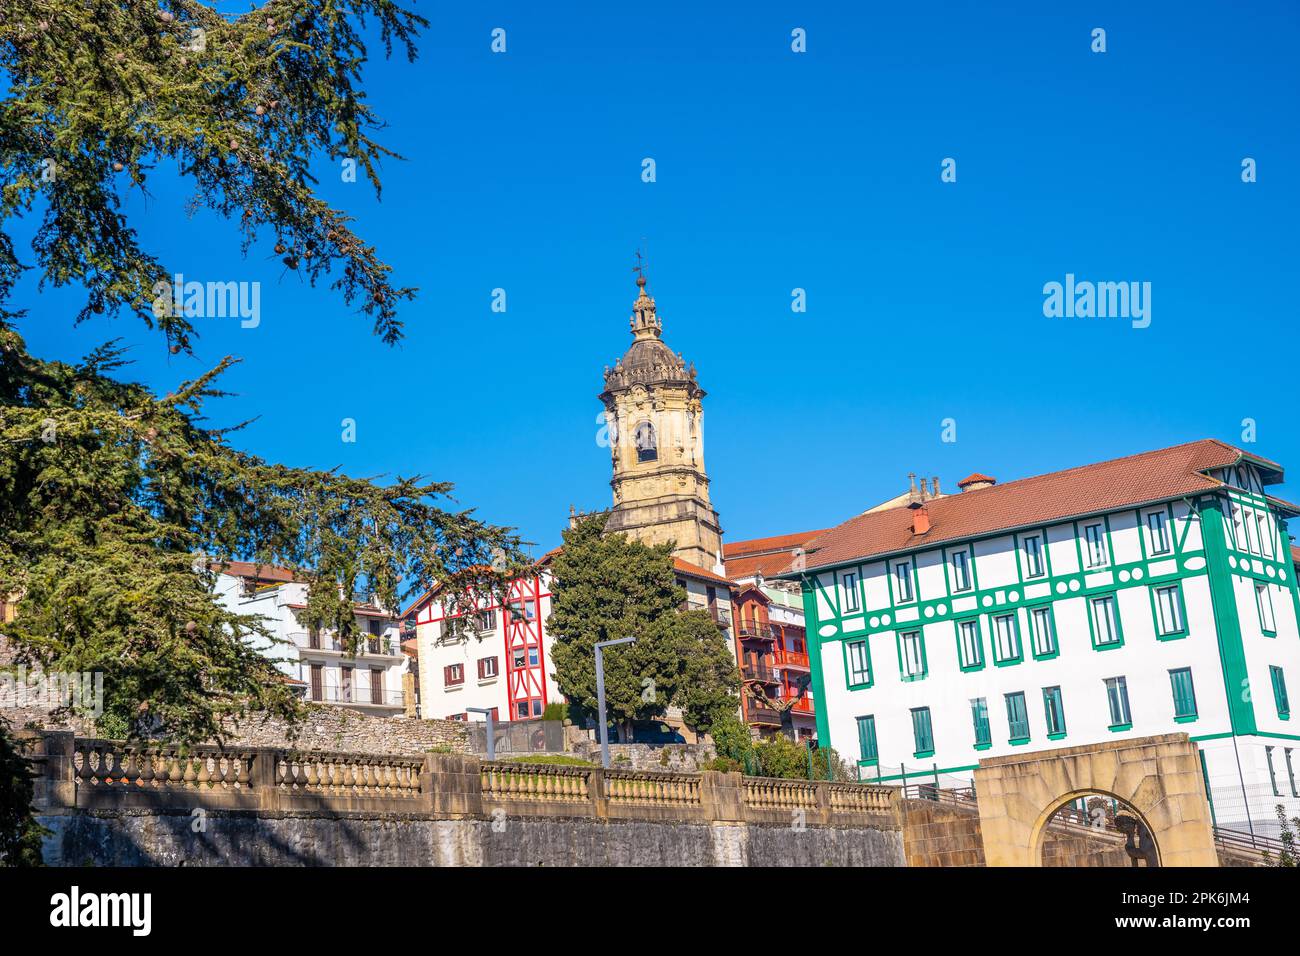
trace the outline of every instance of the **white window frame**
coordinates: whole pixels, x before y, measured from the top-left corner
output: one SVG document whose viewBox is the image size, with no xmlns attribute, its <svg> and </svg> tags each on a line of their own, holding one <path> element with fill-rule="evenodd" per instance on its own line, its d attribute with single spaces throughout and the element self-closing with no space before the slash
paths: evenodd
<svg viewBox="0 0 1300 956">
<path fill-rule="evenodd" d="M 919 628 L 912 630 L 899 632 L 899 641 L 901 649 L 902 676 L 906 678 L 923 676 L 926 671 L 922 632 Z"/>
<path fill-rule="evenodd" d="M 1039 657 L 1047 656 L 1058 652 L 1058 646 L 1052 623 L 1052 613 L 1049 605 L 1040 605 L 1027 609 L 1028 624 L 1031 634 L 1031 645 L 1034 656 Z M 1044 635 L 1047 639 L 1048 649 L 1040 649 L 1040 639 Z M 1040 622 L 1044 627 L 1039 627 Z"/>
<path fill-rule="evenodd" d="M 1043 577 L 1046 573 L 1046 569 L 1044 552 L 1046 543 L 1042 534 L 1033 534 L 1025 537 L 1022 542 L 1022 549 L 1025 555 L 1025 561 L 1026 577 L 1031 578 Z M 1030 541 L 1037 542 L 1037 552 L 1030 552 L 1028 545 Z M 1033 558 L 1037 559 L 1037 570 L 1035 570 Z"/>
<path fill-rule="evenodd" d="M 847 642 L 846 649 L 849 668 L 848 679 L 849 685 L 854 687 L 872 683 L 871 664 L 866 639 Z M 854 678 L 859 674 L 864 675 L 865 679 L 859 680 Z M 859 655 L 861 660 L 855 660 Z"/>
<path fill-rule="evenodd" d="M 1181 633 L 1186 630 L 1186 623 L 1183 618 L 1180 588 L 1178 584 L 1160 585 L 1154 588 L 1154 601 L 1157 612 L 1157 626 L 1159 636 L 1165 636 Z M 1161 595 L 1169 595 L 1167 603 Z M 1165 618 L 1168 612 L 1170 619 Z"/>
<path fill-rule="evenodd" d="M 911 562 L 907 561 L 895 562 L 892 566 L 896 594 L 895 599 L 896 603 L 903 604 L 912 602 L 915 596 L 911 574 Z"/>
<path fill-rule="evenodd" d="M 1013 661 L 1021 656 L 1017 641 L 1015 612 L 995 615 L 990 615 L 990 624 L 993 636 L 995 663 Z M 1007 622 L 1009 628 L 1004 635 L 999 626 L 999 622 Z M 1004 654 L 1004 636 L 1007 641 L 1005 649 L 1012 652 Z"/>
<path fill-rule="evenodd" d="M 1274 606 L 1272 600 L 1270 584 L 1262 581 L 1255 581 L 1254 585 L 1261 630 L 1266 633 L 1273 635 L 1277 634 L 1277 624 Z"/>
<path fill-rule="evenodd" d="M 1116 594 L 1104 594 L 1089 598 L 1088 612 L 1092 618 L 1094 642 L 1095 647 L 1107 647 L 1120 643 L 1121 639 L 1118 618 L 1118 606 Z M 1111 640 L 1101 641 L 1102 628 L 1101 627 L 1102 619 L 1097 616 L 1097 608 L 1104 603 L 1109 607 L 1109 613 L 1105 616 L 1106 629 Z"/>
<path fill-rule="evenodd" d="M 960 666 L 964 668 L 971 668 L 981 666 L 984 662 L 977 618 L 964 619 L 956 623 L 958 634 Z M 971 660 L 972 653 L 976 659 Z M 967 630 L 969 626 L 969 636 Z"/>
<path fill-rule="evenodd" d="M 1090 570 L 1108 567 L 1110 563 L 1106 539 L 1106 530 L 1104 521 L 1084 526 L 1084 545 L 1085 569 Z M 1092 529 L 1097 529 L 1097 537 L 1095 542 L 1091 536 Z"/>
<path fill-rule="evenodd" d="M 856 572 L 847 572 L 842 575 L 842 586 L 844 594 L 844 606 L 842 613 L 858 611 L 860 607 L 857 576 Z"/>
<path fill-rule="evenodd" d="M 1147 513 L 1145 519 L 1150 556 L 1158 556 L 1171 553 L 1173 549 L 1169 526 L 1168 514 L 1163 510 L 1156 510 Z M 1152 526 L 1152 519 L 1158 519 L 1159 535 L 1159 540 L 1157 543 L 1157 532 Z"/>
<path fill-rule="evenodd" d="M 970 555 L 968 551 L 963 549 L 953 552 L 951 556 L 953 570 L 954 592 L 964 592 L 972 589 L 973 583 L 971 568 Z"/>
</svg>

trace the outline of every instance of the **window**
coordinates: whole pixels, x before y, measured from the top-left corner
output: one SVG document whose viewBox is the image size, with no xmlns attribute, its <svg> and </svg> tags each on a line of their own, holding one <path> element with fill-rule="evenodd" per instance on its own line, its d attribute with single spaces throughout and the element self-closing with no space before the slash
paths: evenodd
<svg viewBox="0 0 1300 956">
<path fill-rule="evenodd" d="M 1257 512 L 1257 517 L 1259 525 L 1259 535 L 1263 553 L 1268 558 L 1274 558 L 1273 536 L 1271 532 L 1271 524 L 1269 516 L 1265 513 L 1261 512 Z"/>
<path fill-rule="evenodd" d="M 977 669 L 983 666 L 982 643 L 979 632 L 978 619 L 970 619 L 957 622 L 959 661 L 962 670 L 970 670 Z"/>
<path fill-rule="evenodd" d="M 1276 619 L 1269 585 L 1263 582 L 1255 582 L 1255 592 L 1261 627 L 1263 633 L 1269 636 L 1276 636 Z"/>
<path fill-rule="evenodd" d="M 1261 550 L 1257 541 L 1258 527 L 1254 511 L 1247 509 L 1242 509 L 1242 522 L 1244 526 L 1244 533 L 1245 549 L 1252 554 L 1260 554 Z"/>
<path fill-rule="evenodd" d="M 479 632 L 490 632 L 495 630 L 496 626 L 496 614 L 495 610 L 486 610 L 478 613 L 475 617 L 476 627 Z"/>
<path fill-rule="evenodd" d="M 311 699 L 315 701 L 324 701 L 323 686 L 323 666 L 319 664 L 311 664 L 310 672 Z"/>
<path fill-rule="evenodd" d="M 1164 637 L 1186 633 L 1186 626 L 1182 595 L 1180 585 L 1174 584 L 1153 589 L 1157 637 Z"/>
<path fill-rule="evenodd" d="M 1036 535 L 1025 537 L 1023 546 L 1025 555 L 1026 569 L 1026 576 L 1031 578 L 1043 576 L 1045 570 L 1042 549 L 1042 539 Z"/>
<path fill-rule="evenodd" d="M 914 733 L 915 749 L 914 757 L 933 756 L 934 750 L 930 709 L 925 707 L 911 709 Z"/>
<path fill-rule="evenodd" d="M 926 661 L 922 633 L 918 630 L 900 633 L 899 638 L 900 672 L 904 680 L 918 679 L 926 675 Z"/>
<path fill-rule="evenodd" d="M 1058 739 L 1065 736 L 1066 727 L 1060 686 L 1043 688 L 1043 695 L 1047 730 L 1049 739 Z"/>
<path fill-rule="evenodd" d="M 1028 617 L 1031 634 L 1031 644 L 1034 657 L 1041 659 L 1055 656 L 1058 652 L 1058 648 L 1052 622 L 1052 613 L 1049 606 L 1045 605 L 1032 608 L 1028 611 Z"/>
<path fill-rule="evenodd" d="M 855 573 L 845 573 L 843 577 L 844 601 L 844 612 L 855 611 L 859 609 L 859 598 L 857 584 L 857 578 Z"/>
<path fill-rule="evenodd" d="M 477 663 L 478 671 L 478 677 L 481 681 L 498 677 L 499 662 L 496 656 L 480 658 Z"/>
<path fill-rule="evenodd" d="M 1105 567 L 1108 563 L 1103 524 L 1098 523 L 1086 526 L 1084 555 L 1086 568 L 1094 568 Z"/>
<path fill-rule="evenodd" d="M 1161 511 L 1150 512 L 1146 517 L 1150 550 L 1152 556 L 1168 553 L 1170 549 L 1166 512 Z"/>
<path fill-rule="evenodd" d="M 895 598 L 898 603 L 905 603 L 912 600 L 912 585 L 909 562 L 902 562 L 894 564 L 895 592 Z"/>
<path fill-rule="evenodd" d="M 1030 735 L 1024 692 L 1013 692 L 1005 695 L 1008 723 L 1011 743 L 1020 743 L 1028 740 Z"/>
<path fill-rule="evenodd" d="M 349 703 L 353 701 L 353 667 L 344 666 L 340 668 L 341 684 L 341 701 Z"/>
<path fill-rule="evenodd" d="M 1270 673 L 1278 716 L 1282 719 L 1289 719 L 1289 701 L 1285 681 L 1284 673 L 1281 667 L 1275 666 L 1270 666 Z"/>
<path fill-rule="evenodd" d="M 658 459 L 654 426 L 648 420 L 636 426 L 634 433 L 634 439 L 637 451 L 637 462 L 652 462 Z"/>
<path fill-rule="evenodd" d="M 1273 757 L 1274 746 L 1265 746 L 1265 751 L 1272 789 L 1274 797 L 1279 797 L 1282 795 L 1278 787 L 1275 772 Z"/>
<path fill-rule="evenodd" d="M 385 697 L 384 674 L 384 670 L 380 668 L 371 668 L 370 676 L 371 703 L 377 705 L 386 703 Z"/>
<path fill-rule="evenodd" d="M 975 749 L 987 749 L 991 744 L 991 734 L 986 698 L 971 699 L 972 718 L 975 738 Z"/>
<path fill-rule="evenodd" d="M 869 686 L 872 682 L 871 668 L 867 642 L 863 640 L 845 643 L 846 662 L 848 677 L 848 684 L 850 688 Z"/>
<path fill-rule="evenodd" d="M 863 762 L 874 764 L 878 762 L 878 751 L 874 715 L 857 717 L 857 721 L 861 758 Z"/>
<path fill-rule="evenodd" d="M 971 579 L 969 563 L 969 553 L 963 550 L 953 553 L 952 558 L 954 591 L 965 591 L 971 589 Z"/>
<path fill-rule="evenodd" d="M 1110 678 L 1105 680 L 1111 722 L 1110 729 L 1115 730 L 1128 729 L 1131 725 L 1131 717 L 1125 677 L 1121 676 Z"/>
<path fill-rule="evenodd" d="M 1192 676 L 1190 668 L 1182 668 L 1169 671 L 1174 705 L 1174 716 L 1176 721 L 1184 722 L 1196 719 L 1197 715 L 1197 708 Z"/>
<path fill-rule="evenodd" d="M 1015 662 L 1021 660 L 1021 653 L 1016 616 L 1013 614 L 997 615 L 992 618 L 995 659 L 995 663 L 1000 664 Z"/>
<path fill-rule="evenodd" d="M 1116 609 L 1116 597 L 1112 594 L 1093 598 L 1090 601 L 1089 616 L 1094 648 L 1105 648 L 1122 646 L 1122 639 Z"/>
<path fill-rule="evenodd" d="M 464 667 L 463 662 L 444 666 L 444 682 L 445 686 L 456 686 L 464 683 Z"/>
</svg>

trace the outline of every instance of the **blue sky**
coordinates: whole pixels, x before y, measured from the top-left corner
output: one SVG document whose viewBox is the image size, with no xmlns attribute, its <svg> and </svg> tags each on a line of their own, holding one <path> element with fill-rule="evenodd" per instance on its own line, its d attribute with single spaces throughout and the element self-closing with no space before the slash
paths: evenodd
<svg viewBox="0 0 1300 956">
<path fill-rule="evenodd" d="M 259 416 L 240 443 L 267 458 L 370 475 L 418 473 L 456 483 L 458 500 L 546 548 L 557 543 L 571 503 L 586 510 L 610 504 L 608 453 L 596 443 L 602 370 L 627 348 L 634 251 L 644 240 L 667 343 L 697 365 L 705 389 L 706 460 L 728 540 L 830 526 L 904 489 L 909 471 L 940 476 L 947 487 L 976 469 L 1006 480 L 1208 436 L 1240 443 L 1244 417 L 1257 421 L 1256 452 L 1300 470 L 1289 345 L 1297 316 L 1297 106 L 1300 18 L 1295 3 L 1223 4 L 743 4 L 726 14 L 698 5 L 415 4 L 431 21 L 417 62 L 373 60 L 366 75 L 371 104 L 390 124 L 380 139 L 408 159 L 383 164 L 383 198 L 321 166 L 323 195 L 346 210 L 419 298 L 405 308 L 406 339 L 389 349 L 334 294 L 285 274 L 266 241 L 242 259 L 232 223 L 183 211 L 187 189 L 163 175 L 127 206 L 146 245 L 189 278 L 262 282 L 262 324 L 250 330 L 229 319 L 201 320 L 195 357 L 167 355 L 163 341 L 130 318 L 70 325 L 81 296 L 24 282 L 16 303 L 32 311 L 20 328 L 37 355 L 73 358 L 114 335 L 133 345 L 133 375 L 163 392 L 232 352 L 244 359 L 224 383 L 239 395 L 210 406 L 214 425 Z M 1084 280 L 1151 282 L 1151 322 L 1044 318 L 1042 285 L 1070 273 Z M 1258 183 L 1241 182 L 1242 158 L 1258 161 Z M 494 27 L 507 30 L 507 53 L 489 52 Z M 790 51 L 793 28 L 807 29 L 807 54 Z M 1107 52 L 1090 52 L 1092 28 L 1106 29 Z M 956 159 L 957 183 L 940 182 L 940 162 Z M 807 289 L 807 312 L 790 311 L 793 288 Z M 491 291 L 506 289 L 508 312 L 491 312 Z M 343 418 L 357 420 L 357 442 L 341 442 Z M 642 158 L 656 160 L 657 182 L 641 182 Z M 956 442 L 941 441 L 943 419 L 956 420 Z"/>
</svg>

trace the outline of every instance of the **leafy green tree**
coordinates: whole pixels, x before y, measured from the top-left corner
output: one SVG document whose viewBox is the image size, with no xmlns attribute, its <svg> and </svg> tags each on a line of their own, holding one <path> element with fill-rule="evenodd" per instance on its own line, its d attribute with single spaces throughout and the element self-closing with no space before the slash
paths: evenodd
<svg viewBox="0 0 1300 956">
<path fill-rule="evenodd" d="M 47 831 L 35 820 L 32 809 L 33 785 L 29 763 L 5 732 L 4 722 L 0 720 L 0 866 L 36 866 L 42 864 L 41 841 Z"/>
<path fill-rule="evenodd" d="M 159 287 L 174 272 L 141 245 L 121 209 L 127 192 L 143 195 L 156 166 L 177 170 L 196 185 L 192 204 L 236 221 L 246 250 L 263 233 L 271 234 L 284 265 L 314 283 L 334 274 L 332 286 L 373 320 L 374 332 L 390 343 L 402 335 L 395 308 L 415 290 L 392 285 L 389 266 L 351 229 L 349 217 L 316 196 L 312 162 L 324 159 L 339 169 L 346 160 L 379 191 L 377 161 L 392 154 L 371 136 L 382 124 L 358 87 L 367 53 L 360 30 L 372 26 L 389 55 L 395 42 L 414 60 L 416 35 L 428 21 L 388 0 L 271 0 L 245 13 L 230 16 L 199 0 L 0 0 L 0 71 L 12 80 L 8 96 L 0 105 L 0 224 L 38 209 L 42 220 L 33 245 L 43 283 L 84 285 L 88 298 L 78 318 L 128 311 L 164 333 L 173 351 L 189 351 L 195 331 L 185 316 L 159 306 Z M 0 231 L 0 310 L 23 268 L 9 233 Z"/>
<path fill-rule="evenodd" d="M 636 643 L 613 648 L 604 656 L 607 715 L 619 728 L 621 739 L 629 739 L 633 723 L 661 717 L 671 705 L 682 707 L 688 726 L 704 730 L 723 712 L 737 708 L 738 674 L 720 631 L 708 615 L 678 611 L 686 596 L 677 584 L 669 545 L 650 546 L 621 534 L 604 535 L 605 516 L 583 518 L 564 533 L 564 547 L 552 562 L 554 600 L 548 628 L 555 638 L 552 654 L 557 682 L 562 693 L 591 716 L 597 712 L 594 644 L 607 640 L 634 635 Z"/>
</svg>

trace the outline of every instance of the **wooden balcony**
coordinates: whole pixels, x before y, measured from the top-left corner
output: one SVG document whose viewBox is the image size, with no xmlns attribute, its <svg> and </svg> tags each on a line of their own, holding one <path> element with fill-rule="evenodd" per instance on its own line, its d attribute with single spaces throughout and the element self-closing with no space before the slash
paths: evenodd
<svg viewBox="0 0 1300 956">
<path fill-rule="evenodd" d="M 741 667 L 743 679 L 767 683 L 778 683 L 778 679 L 772 669 L 765 663 L 754 663 L 744 662 Z"/>
<path fill-rule="evenodd" d="M 747 723 L 760 726 L 781 727 L 781 715 L 773 709 L 756 705 L 748 705 L 745 710 L 745 719 Z"/>
<path fill-rule="evenodd" d="M 796 700 L 790 708 L 792 712 L 806 714 L 815 714 L 815 708 L 813 700 L 805 694 L 802 698 Z M 779 700 L 788 701 L 796 696 L 793 694 L 782 694 Z"/>
<path fill-rule="evenodd" d="M 775 639 L 771 626 L 765 623 L 741 622 L 739 626 L 739 635 L 742 640 L 761 640 L 770 641 Z"/>
<path fill-rule="evenodd" d="M 807 653 L 786 649 L 778 644 L 775 650 L 775 660 L 778 665 L 803 669 L 810 669 L 810 662 Z"/>
</svg>

